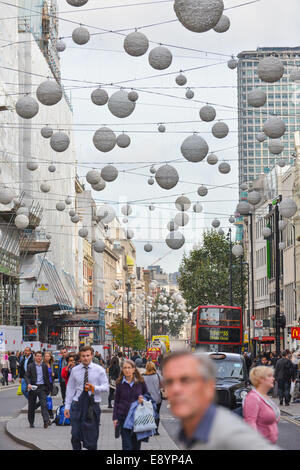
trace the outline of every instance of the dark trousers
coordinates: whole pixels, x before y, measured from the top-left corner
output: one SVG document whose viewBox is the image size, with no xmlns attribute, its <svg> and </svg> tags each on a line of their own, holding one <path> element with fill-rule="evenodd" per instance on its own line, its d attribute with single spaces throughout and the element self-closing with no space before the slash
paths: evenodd
<svg viewBox="0 0 300 470">
<path fill-rule="evenodd" d="M 278 379 L 278 393 L 280 402 L 282 402 L 284 397 L 285 400 L 285 404 L 289 403 L 291 398 L 290 392 L 291 382 L 290 380 Z"/>
<path fill-rule="evenodd" d="M 34 390 L 29 391 L 28 398 L 28 420 L 30 424 L 34 424 L 35 413 L 37 397 L 39 399 L 41 407 L 41 412 L 43 419 L 44 423 L 48 422 L 49 420 L 49 413 L 47 407 L 47 390 L 45 386 L 46 385 L 38 385 L 36 390 L 32 391 Z"/>
<path fill-rule="evenodd" d="M 82 434 L 86 431 L 82 431 L 82 422 L 81 411 L 79 407 L 78 402 L 72 402 L 70 413 L 71 427 L 72 425 L 71 436 L 71 441 L 73 450 L 81 450 L 84 437 L 88 438 Z M 97 443 L 99 436 L 100 417 L 101 413 L 99 403 L 93 403 L 93 421 L 86 430 L 89 433 L 88 440 L 91 444 L 93 442 L 86 450 L 97 450 Z"/>
<path fill-rule="evenodd" d="M 112 406 L 111 402 L 112 402 L 113 399 L 114 401 L 115 389 L 111 387 L 109 389 L 108 404 L 110 406 Z"/>
<path fill-rule="evenodd" d="M 1 372 L 2 372 L 3 377 L 6 384 L 7 386 L 8 384 L 8 377 L 9 369 L 7 368 L 2 368 Z"/>
<path fill-rule="evenodd" d="M 60 383 L 60 387 L 63 404 L 65 402 L 66 390 L 66 385 L 64 381 L 61 381 Z"/>
<path fill-rule="evenodd" d="M 156 403 L 157 411 L 158 418 L 155 419 L 156 425 L 157 426 L 156 433 L 158 432 L 158 429 L 160 421 L 159 414 L 160 414 L 160 410 L 162 402 L 158 403 Z"/>
<path fill-rule="evenodd" d="M 11 367 L 11 369 L 12 379 L 15 380 L 16 378 L 16 368 L 15 367 Z"/>
<path fill-rule="evenodd" d="M 122 448 L 122 450 L 128 451 L 135 450 L 140 450 L 141 448 L 141 441 L 138 441 L 135 433 L 130 429 L 125 429 L 122 424 L 121 428 Z"/>
</svg>

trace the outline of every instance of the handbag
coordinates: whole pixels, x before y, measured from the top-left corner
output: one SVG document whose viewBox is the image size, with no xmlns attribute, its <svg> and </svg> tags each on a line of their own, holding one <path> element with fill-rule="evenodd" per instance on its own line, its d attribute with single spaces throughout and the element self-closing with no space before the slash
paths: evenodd
<svg viewBox="0 0 300 470">
<path fill-rule="evenodd" d="M 12 380 L 12 374 L 10 373 L 8 373 L 8 382 L 12 382 L 13 378 Z"/>
<path fill-rule="evenodd" d="M 134 426 L 133 430 L 135 433 L 139 433 L 148 431 L 155 430 L 157 427 L 154 416 L 154 412 L 152 402 L 144 400 L 143 404 L 139 404 L 136 409 L 134 417 Z"/>
<path fill-rule="evenodd" d="M 114 389 L 116 389 L 116 380 L 111 378 L 109 380 L 109 386 Z"/>
<path fill-rule="evenodd" d="M 23 395 L 22 390 L 22 386 L 20 383 L 17 390 L 17 395 L 19 396 Z"/>
<path fill-rule="evenodd" d="M 119 422 L 118 422 L 115 428 L 115 437 L 117 440 L 120 436 L 121 426 Z"/>
<path fill-rule="evenodd" d="M 58 386 L 55 385 L 54 384 L 51 392 L 51 395 L 52 397 L 57 396 L 59 391 Z"/>
</svg>

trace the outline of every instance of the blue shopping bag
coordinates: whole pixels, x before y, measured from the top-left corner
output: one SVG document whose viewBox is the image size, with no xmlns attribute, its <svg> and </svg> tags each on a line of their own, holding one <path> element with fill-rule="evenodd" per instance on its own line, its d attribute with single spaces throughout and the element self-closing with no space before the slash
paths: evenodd
<svg viewBox="0 0 300 470">
<path fill-rule="evenodd" d="M 47 396 L 47 408 L 49 411 L 53 410 L 53 402 L 51 396 Z"/>
</svg>

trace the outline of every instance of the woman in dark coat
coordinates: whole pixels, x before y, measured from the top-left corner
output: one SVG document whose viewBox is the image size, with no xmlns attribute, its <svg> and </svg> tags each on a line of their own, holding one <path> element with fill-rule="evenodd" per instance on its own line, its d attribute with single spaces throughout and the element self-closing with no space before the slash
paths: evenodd
<svg viewBox="0 0 300 470">
<path fill-rule="evenodd" d="M 120 374 L 121 369 L 120 371 L 119 361 L 118 357 L 114 356 L 111 360 L 109 370 L 109 389 L 108 404 L 108 408 L 112 408 L 112 404 L 111 403 L 113 399 L 114 401 L 114 397 L 116 386 L 116 381 L 118 378 Z"/>
</svg>

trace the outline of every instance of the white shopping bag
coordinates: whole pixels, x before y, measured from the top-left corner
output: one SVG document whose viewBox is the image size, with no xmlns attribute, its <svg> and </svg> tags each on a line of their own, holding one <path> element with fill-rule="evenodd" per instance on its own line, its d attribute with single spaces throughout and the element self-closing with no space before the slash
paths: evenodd
<svg viewBox="0 0 300 470">
<path fill-rule="evenodd" d="M 294 391 L 295 387 L 295 382 L 291 382 L 290 393 L 292 395 Z"/>
<path fill-rule="evenodd" d="M 134 432 L 138 433 L 148 431 L 155 430 L 157 426 L 155 422 L 153 406 L 151 401 L 144 400 L 143 404 L 139 404 L 135 411 L 134 420 Z"/>
</svg>

